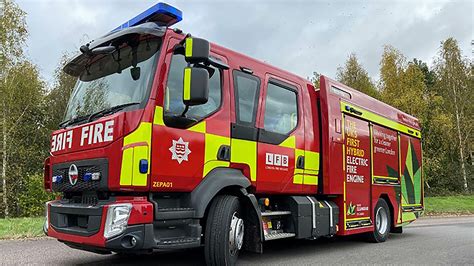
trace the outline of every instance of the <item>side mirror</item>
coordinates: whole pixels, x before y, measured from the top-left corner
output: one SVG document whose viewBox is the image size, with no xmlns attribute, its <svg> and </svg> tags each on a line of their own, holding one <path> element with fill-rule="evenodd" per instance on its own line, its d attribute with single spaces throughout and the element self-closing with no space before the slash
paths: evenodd
<svg viewBox="0 0 474 266">
<path fill-rule="evenodd" d="M 198 63 L 207 62 L 209 59 L 210 49 L 210 45 L 208 41 L 204 39 L 189 37 L 185 39 L 185 60 L 189 63 Z"/>
<path fill-rule="evenodd" d="M 187 67 L 184 69 L 183 90 L 183 102 L 186 106 L 190 106 L 199 105 L 207 103 L 209 94 L 209 74 L 207 70 L 203 68 L 191 67 Z"/>
</svg>

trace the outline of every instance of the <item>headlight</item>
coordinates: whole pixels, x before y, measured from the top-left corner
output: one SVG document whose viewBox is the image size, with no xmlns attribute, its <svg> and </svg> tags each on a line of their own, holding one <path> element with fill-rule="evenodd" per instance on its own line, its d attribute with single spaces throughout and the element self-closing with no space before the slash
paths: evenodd
<svg viewBox="0 0 474 266">
<path fill-rule="evenodd" d="M 131 204 L 115 204 L 110 206 L 109 204 L 107 214 L 104 231 L 104 237 L 108 239 L 117 235 L 121 234 L 127 227 L 128 221 L 130 214 L 132 206 Z"/>
</svg>

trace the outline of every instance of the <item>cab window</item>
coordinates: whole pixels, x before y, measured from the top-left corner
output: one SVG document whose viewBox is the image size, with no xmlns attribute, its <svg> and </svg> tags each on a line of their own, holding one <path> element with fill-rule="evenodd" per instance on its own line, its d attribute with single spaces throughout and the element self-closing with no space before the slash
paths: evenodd
<svg viewBox="0 0 474 266">
<path fill-rule="evenodd" d="M 252 75 L 238 71 L 234 71 L 234 77 L 235 97 L 236 101 L 235 105 L 237 121 L 240 125 L 241 124 L 249 126 L 253 126 L 255 122 L 256 118 L 256 114 L 258 102 L 260 80 L 256 77 Z"/>
<path fill-rule="evenodd" d="M 268 83 L 265 105 L 264 122 L 264 130 L 271 132 L 286 135 L 288 134 L 296 128 L 298 119 L 297 95 L 295 90 L 282 86 L 273 82 Z"/>
<path fill-rule="evenodd" d="M 183 113 L 185 106 L 182 99 L 183 87 L 183 81 L 184 69 L 187 65 L 184 56 L 180 54 L 175 54 L 172 58 L 165 92 L 164 107 L 165 115 L 179 116 Z M 210 72 L 209 89 L 209 98 L 207 103 L 196 106 L 190 106 L 188 111 L 187 111 L 185 116 L 196 120 L 200 120 L 208 116 L 218 110 L 221 104 L 221 75 L 220 70 L 210 66 L 211 70 Z"/>
</svg>

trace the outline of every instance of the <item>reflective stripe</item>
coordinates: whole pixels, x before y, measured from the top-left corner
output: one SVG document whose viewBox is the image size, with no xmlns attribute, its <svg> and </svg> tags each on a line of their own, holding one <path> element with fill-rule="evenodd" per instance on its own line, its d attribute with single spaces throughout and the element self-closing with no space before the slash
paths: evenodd
<svg viewBox="0 0 474 266">
<path fill-rule="evenodd" d="M 326 203 L 330 210 L 330 228 L 334 227 L 333 226 L 333 209 L 331 205 L 328 203 L 330 202 L 324 201 Z"/>
<path fill-rule="evenodd" d="M 395 130 L 399 131 L 417 138 L 421 138 L 421 134 L 419 130 L 410 127 L 400 123 L 394 121 L 359 107 L 340 101 L 341 112 L 350 114 L 378 124 L 389 128 Z M 346 106 L 352 109 L 361 112 L 358 114 L 346 110 Z"/>
<path fill-rule="evenodd" d="M 238 139 L 231 139 L 231 145 L 232 149 L 231 156 L 231 162 L 236 163 L 240 163 L 249 165 L 250 170 L 250 177 L 251 181 L 256 181 L 257 157 L 257 142 L 253 141 L 244 140 Z"/>
<path fill-rule="evenodd" d="M 186 37 L 185 46 L 185 57 L 192 57 L 193 51 L 193 39 L 189 37 L 187 39 Z"/>
<path fill-rule="evenodd" d="M 146 186 L 148 174 L 150 171 L 150 160 L 152 124 L 148 122 L 141 122 L 135 131 L 124 137 L 123 143 L 122 162 L 120 176 L 120 185 L 127 186 L 133 185 L 134 186 Z M 143 159 L 148 160 L 148 168 L 146 173 L 140 173 L 139 168 L 139 162 Z"/>
<path fill-rule="evenodd" d="M 148 163 L 148 168 L 146 173 L 140 173 L 139 164 L 140 164 L 140 160 L 145 159 L 149 162 L 149 152 L 148 154 L 149 147 L 147 146 L 137 146 L 133 148 L 133 173 L 132 186 L 146 186 L 147 184 L 147 179 L 149 171 L 150 163 Z"/>
<path fill-rule="evenodd" d="M 132 181 L 132 177 L 133 173 L 132 174 L 133 166 L 133 148 L 131 148 L 123 150 L 122 159 L 121 171 L 120 178 L 120 185 L 127 185 L 127 186 L 131 185 Z"/>
<path fill-rule="evenodd" d="M 161 106 L 156 106 L 155 109 L 154 115 L 153 124 L 158 125 L 164 125 L 163 114 L 163 107 Z"/>
<path fill-rule="evenodd" d="M 191 99 L 190 95 L 191 93 L 191 68 L 187 67 L 184 70 L 184 75 L 183 96 L 183 100 L 187 100 L 186 101 Z"/>
<path fill-rule="evenodd" d="M 312 175 L 304 174 L 304 178 L 303 183 L 305 185 L 318 185 L 318 176 Z"/>
<path fill-rule="evenodd" d="M 193 126 L 188 129 L 187 130 L 191 131 L 205 134 L 206 132 L 206 121 L 203 121 Z"/>
<path fill-rule="evenodd" d="M 293 134 L 292 136 L 290 136 L 281 143 L 278 145 L 281 147 L 293 148 L 293 150 L 296 146 L 296 138 Z"/>
<path fill-rule="evenodd" d="M 310 196 L 306 196 L 309 201 L 311 202 L 312 208 L 312 228 L 315 229 L 316 227 L 316 216 L 315 203 L 311 197 Z"/>
<path fill-rule="evenodd" d="M 370 217 L 361 217 L 359 218 L 347 218 L 346 221 L 351 221 L 366 220 L 370 220 Z"/>
<path fill-rule="evenodd" d="M 205 162 L 203 170 L 203 177 L 205 177 L 209 172 L 215 168 L 220 167 L 229 167 L 230 163 L 227 161 L 222 161 L 218 160 L 217 155 L 220 147 L 224 145 L 230 146 L 230 138 L 212 134 L 207 133 L 205 136 L 205 155 L 204 162 Z"/>
<path fill-rule="evenodd" d="M 293 183 L 296 184 L 303 184 L 304 180 L 304 169 L 300 169 L 296 167 L 296 164 L 300 156 L 304 156 L 304 150 L 298 149 L 294 149 L 294 154 L 295 166 L 294 170 Z"/>
<path fill-rule="evenodd" d="M 293 183 L 296 184 L 303 184 L 304 175 L 302 174 L 294 174 L 293 179 Z"/>
<path fill-rule="evenodd" d="M 305 150 L 305 170 L 314 170 L 319 171 L 319 164 L 320 154 L 317 152 L 316 152 Z"/>
</svg>

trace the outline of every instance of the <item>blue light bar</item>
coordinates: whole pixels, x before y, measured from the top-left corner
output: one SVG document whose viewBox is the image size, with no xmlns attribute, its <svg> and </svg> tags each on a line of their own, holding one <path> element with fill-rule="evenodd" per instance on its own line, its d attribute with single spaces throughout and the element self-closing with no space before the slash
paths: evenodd
<svg viewBox="0 0 474 266">
<path fill-rule="evenodd" d="M 118 27 L 113 30 L 114 31 L 138 25 L 147 22 L 156 22 L 160 24 L 160 26 L 166 26 L 168 27 L 182 20 L 182 11 L 176 8 L 165 3 L 160 2 L 146 10 L 140 14 Z"/>
</svg>

